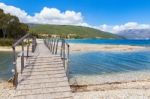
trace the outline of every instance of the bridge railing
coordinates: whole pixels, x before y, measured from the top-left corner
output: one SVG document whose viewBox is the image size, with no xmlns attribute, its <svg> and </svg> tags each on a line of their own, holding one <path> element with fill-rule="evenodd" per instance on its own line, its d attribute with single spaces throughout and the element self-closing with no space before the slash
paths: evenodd
<svg viewBox="0 0 150 99">
<path fill-rule="evenodd" d="M 69 58 L 70 52 L 70 48 L 69 44 L 64 40 L 66 39 L 60 38 L 51 38 L 53 37 L 49 38 L 51 37 L 47 38 L 44 40 L 45 44 L 49 49 L 51 53 L 56 55 L 60 55 L 63 62 L 64 67 L 66 71 L 67 76 L 68 76 L 69 64 Z"/>
<path fill-rule="evenodd" d="M 14 69 L 13 73 L 14 71 L 13 81 L 13 85 L 16 87 L 18 83 L 18 72 L 20 72 L 16 69 L 18 68 L 17 65 L 17 55 L 18 57 L 16 50 L 16 46 L 21 45 L 21 54 L 20 52 L 21 62 L 20 60 L 21 64 L 21 74 L 24 68 L 24 63 L 25 57 L 28 58 L 29 57 L 29 53 L 30 51 L 29 52 L 30 43 L 32 43 L 32 52 L 34 52 L 37 44 L 36 42 L 36 38 L 29 34 L 27 34 L 25 35 L 18 40 L 12 45 L 13 53 L 13 61 Z M 26 43 L 23 41 L 27 40 L 27 42 Z M 28 49 L 25 49 L 25 45 L 26 47 Z"/>
</svg>

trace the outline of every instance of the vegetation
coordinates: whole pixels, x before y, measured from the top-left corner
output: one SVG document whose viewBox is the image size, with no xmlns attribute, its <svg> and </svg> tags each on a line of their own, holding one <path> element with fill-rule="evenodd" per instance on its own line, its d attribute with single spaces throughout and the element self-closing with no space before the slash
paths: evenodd
<svg viewBox="0 0 150 99">
<path fill-rule="evenodd" d="M 29 29 L 28 30 L 28 25 L 24 24 L 25 23 L 20 23 L 19 19 L 15 16 L 9 14 L 5 14 L 3 10 L 0 9 L 0 37 L 3 38 L 11 38 L 15 39 L 19 38 L 24 35 L 26 34 Z"/>
<path fill-rule="evenodd" d="M 114 34 L 113 34 L 106 32 L 91 28 L 87 27 L 78 26 L 64 25 L 49 25 L 33 24 L 29 24 L 30 28 L 30 32 L 36 35 L 40 36 L 44 34 L 49 34 L 54 35 L 54 34 L 56 35 L 65 36 L 65 37 L 69 35 L 72 38 L 109 38 L 116 39 L 120 39 L 121 37 Z"/>
<path fill-rule="evenodd" d="M 20 22 L 18 18 L 18 17 L 8 14 L 5 14 L 3 10 L 0 9 L 0 46 L 11 46 L 14 42 L 15 40 L 21 37 L 27 33 L 28 31 L 29 30 L 28 25 L 25 24 Z"/>
<path fill-rule="evenodd" d="M 0 46 L 11 46 L 14 41 L 15 40 L 8 38 L 10 39 L 6 38 L 0 38 Z"/>
</svg>

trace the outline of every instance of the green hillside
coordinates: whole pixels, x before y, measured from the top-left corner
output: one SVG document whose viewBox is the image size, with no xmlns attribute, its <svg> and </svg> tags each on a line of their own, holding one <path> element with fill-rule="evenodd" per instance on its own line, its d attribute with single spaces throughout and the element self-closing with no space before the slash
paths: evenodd
<svg viewBox="0 0 150 99">
<path fill-rule="evenodd" d="M 64 36 L 68 35 L 72 35 L 74 39 L 75 38 L 110 38 L 117 39 L 122 38 L 118 36 L 110 33 L 106 32 L 91 28 L 87 27 L 78 26 L 66 25 L 45 25 L 35 24 L 37 25 L 33 24 L 29 24 L 30 28 L 30 32 L 35 33 L 41 34 L 44 33 L 55 34 L 60 35 L 64 35 Z"/>
</svg>

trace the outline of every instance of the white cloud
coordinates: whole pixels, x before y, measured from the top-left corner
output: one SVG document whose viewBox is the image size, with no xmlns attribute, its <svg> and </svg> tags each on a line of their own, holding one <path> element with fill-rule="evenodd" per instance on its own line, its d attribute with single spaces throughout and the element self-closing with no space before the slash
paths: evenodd
<svg viewBox="0 0 150 99">
<path fill-rule="evenodd" d="M 126 23 L 122 25 L 117 25 L 111 26 L 113 25 L 109 25 L 103 24 L 105 25 L 100 25 L 99 28 L 100 29 L 104 31 L 106 31 L 114 33 L 119 33 L 117 32 L 122 31 L 128 29 L 150 29 L 150 25 L 148 24 L 140 24 L 136 22 L 130 22 Z"/>
<path fill-rule="evenodd" d="M 68 10 L 64 12 L 59 12 L 61 11 L 55 8 L 50 8 L 44 7 L 41 11 L 40 13 L 36 13 L 32 18 L 31 16 L 31 20 L 33 17 L 34 21 L 33 20 L 30 22 L 35 23 L 42 23 L 46 24 L 44 23 L 51 24 L 82 24 L 83 22 L 82 14 L 79 12 L 75 13 L 77 12 L 72 11 L 68 11 Z"/>
<path fill-rule="evenodd" d="M 64 12 L 62 12 L 59 10 L 55 8 L 52 8 L 44 7 L 39 13 L 35 13 L 34 16 L 28 15 L 27 12 L 26 12 L 23 10 L 19 8 L 13 6 L 7 5 L 3 3 L 0 3 L 0 8 L 4 10 L 5 13 L 9 13 L 13 15 L 18 16 L 20 21 L 26 23 L 34 23 L 49 24 L 63 24 L 78 25 L 87 25 L 87 23 L 83 22 L 83 17 L 81 13 L 80 12 L 70 11 L 68 10 Z"/>
<path fill-rule="evenodd" d="M 0 3 L 0 9 L 3 9 L 5 13 L 9 13 L 13 15 L 18 16 L 21 21 L 25 21 L 23 20 L 28 16 L 26 12 L 25 11 L 20 9 L 21 8 L 17 8 L 13 6 L 8 6 L 3 3 Z"/>
</svg>

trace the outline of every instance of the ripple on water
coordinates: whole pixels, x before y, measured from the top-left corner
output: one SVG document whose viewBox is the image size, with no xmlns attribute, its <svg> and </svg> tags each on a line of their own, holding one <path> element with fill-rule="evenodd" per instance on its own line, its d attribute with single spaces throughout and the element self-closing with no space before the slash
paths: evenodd
<svg viewBox="0 0 150 99">
<path fill-rule="evenodd" d="M 94 79 L 90 77 L 98 78 L 102 80 L 106 81 L 105 79 L 101 79 L 101 78 L 105 78 L 107 75 L 107 79 L 113 78 L 114 79 L 118 79 L 110 76 L 111 75 L 117 75 L 121 74 L 122 77 L 129 78 L 130 76 L 125 77 L 125 75 L 129 74 L 131 73 L 136 80 L 136 76 L 140 76 L 141 78 L 147 76 L 145 75 L 149 75 L 149 72 L 144 73 L 144 76 L 141 75 L 143 75 L 143 71 L 150 71 L 150 51 L 138 51 L 134 52 L 134 51 L 132 52 L 86 52 L 80 53 L 80 52 L 72 54 L 71 53 L 70 70 L 70 74 L 71 78 L 76 77 L 73 79 L 77 78 L 81 80 L 81 78 L 86 78 L 86 80 L 89 76 L 90 79 Z M 118 78 L 120 77 L 121 78 L 119 75 Z"/>
</svg>

